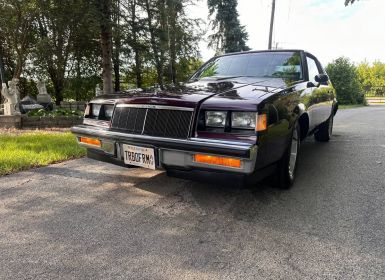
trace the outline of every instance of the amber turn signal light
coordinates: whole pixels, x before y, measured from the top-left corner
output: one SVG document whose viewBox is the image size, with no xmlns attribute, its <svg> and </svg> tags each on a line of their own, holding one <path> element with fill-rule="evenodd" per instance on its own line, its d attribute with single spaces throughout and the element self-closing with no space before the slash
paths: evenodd
<svg viewBox="0 0 385 280">
<path fill-rule="evenodd" d="M 84 137 L 80 137 L 79 140 L 79 142 L 89 145 L 100 147 L 101 147 L 101 141 L 97 139 Z"/>
<path fill-rule="evenodd" d="M 267 128 L 267 115 L 265 114 L 258 114 L 257 116 L 257 120 L 256 131 L 258 132 L 265 131 Z"/>
<path fill-rule="evenodd" d="M 203 163 L 213 165 L 217 165 L 236 168 L 241 168 L 241 161 L 240 159 L 224 157 L 215 156 L 200 154 L 195 154 L 194 157 L 194 161 L 198 163 Z"/>
</svg>

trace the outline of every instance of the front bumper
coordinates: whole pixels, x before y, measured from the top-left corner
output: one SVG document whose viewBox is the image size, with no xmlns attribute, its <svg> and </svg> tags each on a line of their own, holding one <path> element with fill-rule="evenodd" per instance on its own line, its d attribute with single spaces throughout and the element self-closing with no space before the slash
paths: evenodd
<svg viewBox="0 0 385 280">
<path fill-rule="evenodd" d="M 227 171 L 232 173 L 245 174 L 250 174 L 254 172 L 257 153 L 257 146 L 249 143 L 226 141 L 213 139 L 191 138 L 186 140 L 182 139 L 174 139 L 131 134 L 113 131 L 103 128 L 84 125 L 72 127 L 71 131 L 76 135 L 79 145 L 98 153 L 100 159 L 109 162 L 122 165 L 124 163 L 122 149 L 122 144 L 127 144 L 154 148 L 157 160 L 155 167 L 168 170 L 172 169 L 185 170 L 203 169 L 217 171 Z M 236 168 L 198 163 L 193 160 L 193 155 L 197 153 L 202 153 L 212 155 L 237 158 L 241 160 L 241 168 Z M 90 146 L 79 142 L 79 137 L 90 137 L 99 139 L 101 142 L 101 147 Z"/>
</svg>

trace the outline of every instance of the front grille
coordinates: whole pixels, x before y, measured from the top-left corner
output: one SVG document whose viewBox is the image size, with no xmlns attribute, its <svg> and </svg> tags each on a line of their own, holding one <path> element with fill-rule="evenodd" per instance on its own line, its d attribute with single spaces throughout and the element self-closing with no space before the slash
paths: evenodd
<svg viewBox="0 0 385 280">
<path fill-rule="evenodd" d="M 131 105 L 117 105 L 114 112 L 112 123 L 112 128 L 115 129 L 125 131 L 132 134 L 136 134 L 160 137 L 184 139 L 188 138 L 189 133 L 192 120 L 193 112 L 190 108 L 175 108 L 167 106 L 157 106 L 156 108 L 141 106 L 136 107 Z"/>
</svg>

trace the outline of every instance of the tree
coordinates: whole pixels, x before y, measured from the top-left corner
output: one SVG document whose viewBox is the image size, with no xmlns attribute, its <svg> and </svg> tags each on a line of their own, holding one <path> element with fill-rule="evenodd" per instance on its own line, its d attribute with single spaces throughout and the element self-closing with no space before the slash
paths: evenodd
<svg viewBox="0 0 385 280">
<path fill-rule="evenodd" d="M 115 78 L 115 91 L 133 86 L 140 87 L 152 86 L 156 83 L 163 87 L 168 83 L 177 83 L 190 75 L 201 63 L 199 59 L 198 44 L 202 34 L 199 28 L 200 21 L 189 17 L 187 13 L 187 7 L 194 4 L 194 0 L 25 0 L 1 0 L 0 5 L 0 56 L 2 68 L 6 70 L 6 79 L 10 79 L 14 75 L 26 79 L 20 82 L 27 93 L 34 87 L 32 79 L 48 80 L 47 89 L 53 96 L 57 104 L 66 99 L 91 99 L 96 84 L 100 82 L 100 65 L 103 69 L 102 76 L 104 93 L 113 93 L 112 79 Z M 120 80 L 125 82 L 120 86 Z"/>
<path fill-rule="evenodd" d="M 73 16 L 68 14 L 71 11 L 69 3 L 58 1 L 60 0 L 47 1 L 39 0 L 38 5 L 39 13 L 37 17 L 38 35 L 34 55 L 35 59 L 34 64 L 39 66 L 47 72 L 52 82 L 54 89 L 54 95 L 57 106 L 63 99 L 63 92 L 65 79 L 65 75 L 73 41 L 74 28 L 73 20 Z M 41 70 L 39 76 L 43 75 Z"/>
<path fill-rule="evenodd" d="M 78 75 L 81 74 L 80 64 L 84 57 L 86 51 L 94 47 L 93 41 L 95 34 L 90 31 L 94 30 L 92 23 L 88 19 L 92 13 L 92 7 L 87 0 L 49 0 L 51 1 L 37 0 L 38 14 L 36 18 L 37 34 L 37 42 L 34 51 L 34 65 L 40 67 L 39 77 L 46 71 L 53 84 L 55 101 L 58 105 L 64 98 L 63 93 L 66 81 L 66 75 L 70 70 L 70 66 L 76 66 L 76 60 L 78 60 Z M 87 50 L 81 50 L 84 46 Z"/>
<path fill-rule="evenodd" d="M 348 4 L 353 4 L 355 2 L 359 0 L 345 0 L 345 6 L 350 5 Z"/>
<path fill-rule="evenodd" d="M 363 62 L 358 65 L 357 70 L 358 77 L 363 89 L 364 89 L 366 95 L 373 96 L 385 96 L 385 63 L 377 61 L 370 65 L 366 62 Z"/>
<path fill-rule="evenodd" d="M 189 18 L 186 14 L 186 7 L 190 2 L 187 0 L 166 0 L 167 28 L 169 68 L 168 72 L 170 76 L 169 80 L 174 84 L 181 80 L 180 77 L 183 76 L 183 72 L 188 69 L 185 64 L 190 62 L 193 66 L 199 56 L 198 49 L 198 42 L 203 34 L 197 30 L 199 30 L 201 21 L 196 19 Z"/>
<path fill-rule="evenodd" d="M 95 4 L 97 11 L 96 15 L 99 23 L 100 31 L 100 40 L 101 50 L 102 66 L 103 94 L 109 94 L 113 93 L 112 74 L 113 67 L 112 66 L 112 39 L 113 35 L 112 30 L 112 0 L 95 0 Z"/>
<path fill-rule="evenodd" d="M 35 29 L 34 28 L 34 23 L 36 15 L 36 8 L 35 1 L 31 0 L 22 1 L 10 0 L 2 0 L 0 4 L 0 54 L 6 57 L 8 69 L 11 73 L 13 78 L 20 79 L 21 74 L 25 65 L 26 59 L 30 52 L 31 47 L 34 42 Z"/>
<path fill-rule="evenodd" d="M 143 73 L 145 65 L 148 62 L 153 65 L 154 61 L 154 56 L 151 52 L 151 46 L 149 36 L 148 19 L 146 15 L 145 1 L 141 0 L 127 0 L 122 2 L 122 23 L 121 25 L 123 37 L 122 35 L 123 45 L 122 52 L 129 64 L 124 65 L 128 68 L 126 79 L 133 80 L 137 88 L 141 88 L 143 85 Z"/>
<path fill-rule="evenodd" d="M 326 70 L 332 82 L 337 94 L 337 99 L 340 104 L 361 104 L 365 102 L 363 94 L 356 67 L 351 63 L 349 59 L 344 57 L 340 57 L 331 63 L 327 65 Z"/>
<path fill-rule="evenodd" d="M 240 24 L 237 8 L 238 3 L 237 0 L 208 0 L 209 14 L 211 16 L 215 15 L 214 19 L 211 22 L 213 29 L 217 31 L 209 37 L 209 47 L 214 48 L 217 53 L 224 53 L 246 51 L 251 49 L 245 44 L 248 39 L 248 34 L 245 29 L 245 27 Z"/>
<path fill-rule="evenodd" d="M 163 79 L 164 69 L 163 70 L 164 62 L 164 29 L 159 28 L 162 24 L 161 20 L 163 19 L 164 11 L 164 0 L 151 1 L 149 0 L 144 0 L 144 4 L 145 10 L 147 14 L 147 27 L 149 32 L 150 40 L 150 44 L 152 49 L 152 53 L 157 73 L 157 82 L 162 89 L 164 85 Z"/>
<path fill-rule="evenodd" d="M 122 39 L 123 35 L 122 34 L 122 25 L 120 24 L 121 16 L 121 0 L 115 0 L 113 3 L 112 15 L 113 29 L 112 28 L 113 34 L 112 38 L 113 42 L 112 59 L 113 64 L 114 76 L 114 91 L 119 93 L 120 89 L 120 79 L 121 79 L 120 75 L 121 59 Z"/>
</svg>

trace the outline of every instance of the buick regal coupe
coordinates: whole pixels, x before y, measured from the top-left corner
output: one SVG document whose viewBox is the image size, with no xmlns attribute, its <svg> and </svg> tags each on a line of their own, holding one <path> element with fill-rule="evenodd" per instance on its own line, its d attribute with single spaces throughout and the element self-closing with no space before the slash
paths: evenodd
<svg viewBox="0 0 385 280">
<path fill-rule="evenodd" d="M 87 148 L 88 157 L 102 161 L 125 166 L 137 166 L 152 169 L 164 169 L 168 175 L 196 180 L 226 181 L 235 179 L 238 184 L 251 184 L 267 177 L 278 187 L 289 188 L 294 182 L 297 166 L 297 160 L 301 141 L 310 135 L 314 135 L 316 141 L 327 142 L 331 137 L 333 125 L 333 118 L 338 108 L 334 90 L 320 62 L 311 54 L 302 50 L 280 50 L 276 51 L 256 51 L 228 54 L 212 58 L 199 69 L 185 84 L 162 90 L 138 91 L 100 96 L 90 102 L 86 109 L 83 124 L 71 128 L 79 144 Z"/>
</svg>

